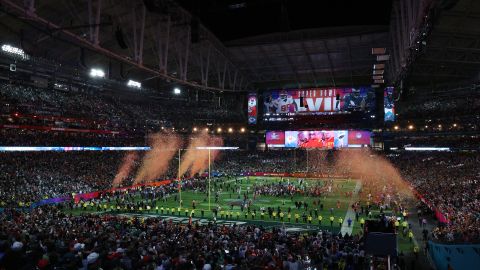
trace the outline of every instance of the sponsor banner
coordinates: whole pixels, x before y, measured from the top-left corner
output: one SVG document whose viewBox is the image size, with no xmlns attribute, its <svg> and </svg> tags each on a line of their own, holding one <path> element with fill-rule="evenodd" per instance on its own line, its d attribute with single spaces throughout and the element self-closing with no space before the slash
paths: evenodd
<svg viewBox="0 0 480 270">
<path fill-rule="evenodd" d="M 264 115 L 276 114 L 302 115 L 330 114 L 337 112 L 354 111 L 369 112 L 375 110 L 375 93 L 373 89 L 369 87 L 359 87 L 355 88 L 333 88 L 311 89 L 302 89 L 282 90 L 266 92 L 264 102 Z"/>
<path fill-rule="evenodd" d="M 384 120 L 385 122 L 390 121 L 395 121 L 395 110 L 394 99 L 393 95 L 394 89 L 393 87 L 388 87 L 384 89 Z"/>
<path fill-rule="evenodd" d="M 121 133 L 117 131 L 103 130 L 79 129 L 67 128 L 63 128 L 44 126 L 19 125 L 0 125 L 0 128 L 4 129 L 8 128 L 19 129 L 40 130 L 49 131 L 73 132 L 86 133 L 107 134 L 119 134 Z"/>
<path fill-rule="evenodd" d="M 117 188 L 113 188 L 108 190 L 91 192 L 90 193 L 76 194 L 72 197 L 74 197 L 74 202 L 77 203 L 81 201 L 89 200 L 94 199 L 100 197 L 101 194 L 107 193 L 111 193 L 117 191 L 124 191 L 137 188 L 140 187 L 159 186 L 171 184 L 172 180 L 164 180 L 162 181 L 158 181 L 149 183 L 133 185 L 133 186 Z"/>
<path fill-rule="evenodd" d="M 245 172 L 241 174 L 243 175 L 241 176 L 252 176 L 273 177 L 290 177 L 311 178 L 335 178 L 344 179 L 349 178 L 345 175 L 334 175 L 315 173 L 302 173 L 298 172 L 298 173 L 276 172 Z"/>
<path fill-rule="evenodd" d="M 257 97 L 256 93 L 249 93 L 248 98 L 248 105 L 247 103 L 248 109 L 248 124 L 253 125 L 257 123 Z"/>
</svg>

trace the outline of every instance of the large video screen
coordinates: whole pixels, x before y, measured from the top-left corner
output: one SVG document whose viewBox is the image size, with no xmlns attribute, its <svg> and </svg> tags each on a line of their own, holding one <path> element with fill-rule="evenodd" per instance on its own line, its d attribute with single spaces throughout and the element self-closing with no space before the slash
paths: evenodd
<svg viewBox="0 0 480 270">
<path fill-rule="evenodd" d="M 285 147 L 285 132 L 283 131 L 267 131 L 266 136 L 266 144 L 271 147 Z"/>
<path fill-rule="evenodd" d="M 308 89 L 278 90 L 265 92 L 263 106 L 263 112 L 266 117 L 273 115 L 287 115 L 291 116 L 302 115 L 329 115 L 339 113 L 349 113 L 354 112 L 367 113 L 375 111 L 375 91 L 370 87 L 360 87 L 356 88 L 340 88 Z"/>
<path fill-rule="evenodd" d="M 393 96 L 394 88 L 392 87 L 388 87 L 384 89 L 384 121 L 395 121 L 395 111 L 394 100 Z"/>
<path fill-rule="evenodd" d="M 257 123 L 257 97 L 256 93 L 249 93 L 248 98 L 248 105 L 247 103 L 248 109 L 248 123 L 251 125 L 253 125 Z"/>
<path fill-rule="evenodd" d="M 350 147 L 357 147 L 366 145 L 370 145 L 370 139 L 371 135 L 369 131 L 357 130 L 330 130 L 326 131 L 268 131 L 266 137 L 266 143 L 268 147 L 302 148 L 317 148 L 326 149 Z"/>
</svg>

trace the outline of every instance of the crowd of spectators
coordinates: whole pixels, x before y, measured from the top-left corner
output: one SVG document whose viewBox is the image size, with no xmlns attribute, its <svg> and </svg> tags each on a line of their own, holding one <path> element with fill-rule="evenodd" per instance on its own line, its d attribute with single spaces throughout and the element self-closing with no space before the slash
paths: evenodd
<svg viewBox="0 0 480 270">
<path fill-rule="evenodd" d="M 368 266 L 369 261 L 365 255 L 361 236 L 333 235 L 329 232 L 301 233 L 288 233 L 283 229 L 266 230 L 257 226 L 225 226 L 213 224 L 203 225 L 196 224 L 186 225 L 164 221 L 159 218 L 133 219 L 117 216 L 100 216 L 94 215 L 70 216 L 52 207 L 43 207 L 28 213 L 8 212 L 0 215 L 1 232 L 0 237 L 0 267 L 8 269 L 65 269 L 199 269 L 322 269 L 326 267 L 330 269 L 363 269 Z"/>
<path fill-rule="evenodd" d="M 446 152 L 434 153 L 430 152 L 424 153 L 413 152 L 407 153 L 405 152 L 400 154 L 391 156 L 391 160 L 399 169 L 405 179 L 410 182 L 415 189 L 421 194 L 426 202 L 443 214 L 448 219 L 449 223 L 435 229 L 434 234 L 436 239 L 444 241 L 452 241 L 471 242 L 480 240 L 480 170 L 478 165 L 480 162 L 480 156 L 477 152 L 471 153 L 454 153 Z"/>
<path fill-rule="evenodd" d="M 225 98 L 223 104 L 217 106 L 218 101 L 204 100 L 192 101 L 189 97 L 177 98 L 156 96 L 152 93 L 105 93 L 101 91 L 62 90 L 53 88 L 43 88 L 5 83 L 1 83 L 0 88 L 1 120 L 9 124 L 40 125 L 94 129 L 103 129 L 136 132 L 153 129 L 158 131 L 162 126 L 172 127 L 174 122 L 178 129 L 184 122 L 189 129 L 194 121 L 204 121 L 209 119 L 213 122 L 237 122 L 245 118 L 242 108 L 231 101 L 235 100 Z"/>
</svg>

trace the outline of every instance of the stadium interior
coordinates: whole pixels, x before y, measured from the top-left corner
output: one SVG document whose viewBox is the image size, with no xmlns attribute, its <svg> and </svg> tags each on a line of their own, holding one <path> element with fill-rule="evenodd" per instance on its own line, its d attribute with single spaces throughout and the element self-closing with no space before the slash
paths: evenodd
<svg viewBox="0 0 480 270">
<path fill-rule="evenodd" d="M 204 270 L 277 269 L 286 270 L 429 269 L 442 270 L 479 269 L 480 255 L 480 0 L 410 0 L 332 1 L 282 0 L 0 0 L 0 270 L 18 269 L 61 270 Z"/>
</svg>

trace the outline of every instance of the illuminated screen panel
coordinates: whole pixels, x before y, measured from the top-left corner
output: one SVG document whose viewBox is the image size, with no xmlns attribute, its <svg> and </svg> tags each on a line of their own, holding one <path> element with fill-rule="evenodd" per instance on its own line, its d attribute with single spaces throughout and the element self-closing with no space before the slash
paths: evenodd
<svg viewBox="0 0 480 270">
<path fill-rule="evenodd" d="M 255 125 L 257 122 L 257 97 L 256 93 L 249 93 L 248 98 L 248 105 L 247 103 L 248 111 L 248 124 L 253 125 Z"/>
<path fill-rule="evenodd" d="M 395 110 L 394 99 L 393 95 L 394 89 L 393 87 L 388 87 L 384 89 L 384 120 L 385 122 L 390 121 L 395 121 Z"/>
<path fill-rule="evenodd" d="M 356 112 L 364 113 L 373 112 L 375 109 L 375 93 L 373 89 L 369 87 L 360 87 L 356 88 L 338 88 L 310 89 L 282 90 L 265 92 L 264 99 L 264 114 L 266 121 L 271 116 L 323 115 L 342 114 Z"/>
<path fill-rule="evenodd" d="M 372 132 L 366 131 L 357 130 L 353 130 L 348 132 L 348 144 L 351 145 L 370 145 L 371 133 Z"/>
<path fill-rule="evenodd" d="M 270 147 L 285 147 L 285 132 L 283 131 L 268 131 L 266 134 L 266 144 Z"/>
<path fill-rule="evenodd" d="M 272 147 L 301 148 L 309 148 L 330 149 L 334 148 L 357 147 L 365 145 L 370 145 L 370 138 L 371 134 L 369 131 L 353 130 L 331 130 L 329 131 L 284 131 L 271 131 L 267 132 L 267 144 Z"/>
</svg>

